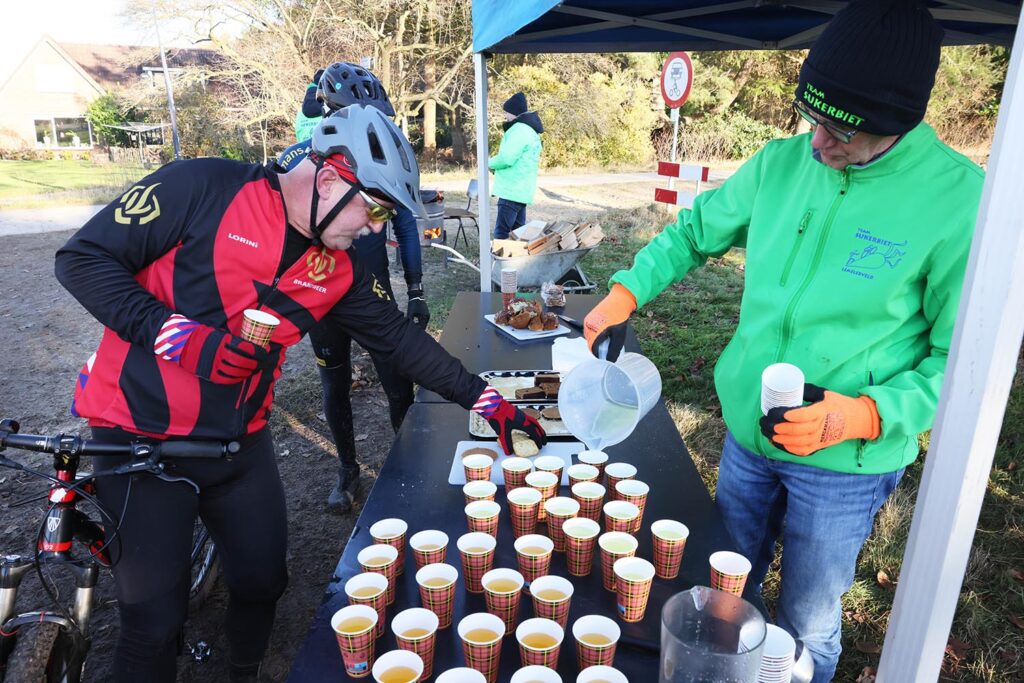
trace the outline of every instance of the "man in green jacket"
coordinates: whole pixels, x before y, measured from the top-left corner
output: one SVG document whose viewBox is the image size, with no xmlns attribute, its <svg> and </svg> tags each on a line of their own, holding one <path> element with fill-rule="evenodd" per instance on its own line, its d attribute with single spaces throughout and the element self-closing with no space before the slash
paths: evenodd
<svg viewBox="0 0 1024 683">
<path fill-rule="evenodd" d="M 841 649 L 841 597 L 852 585 L 858 553 L 871 530 L 875 515 L 918 452 L 918 435 L 933 424 L 983 182 L 983 171 L 939 141 L 923 119 L 937 69 L 942 31 L 925 9 L 912 0 L 857 0 L 838 13 L 812 48 L 802 67 L 794 109 L 813 126 L 813 133 L 770 142 L 717 189 L 703 193 L 636 256 L 633 267 L 612 276 L 612 292 L 584 320 L 591 347 L 607 338 L 619 348 L 629 314 L 693 269 L 735 247 L 746 247 L 745 285 L 737 330 L 716 364 L 715 381 L 727 430 L 715 499 L 738 550 L 754 564 L 748 580 L 759 589 L 781 536 L 784 544 L 776 623 L 805 642 L 815 659 L 815 683 L 832 679 Z M 777 408 L 762 416 L 759 403 L 761 371 L 779 361 L 801 367 L 807 382 L 803 407 Z"/>
<path fill-rule="evenodd" d="M 497 155 L 489 159 L 489 168 L 495 175 L 492 194 L 498 197 L 497 214 L 494 238 L 506 239 L 510 232 L 526 223 L 526 205 L 533 203 L 542 144 L 540 136 L 544 129 L 537 113 L 528 111 L 527 101 L 523 92 L 518 92 L 508 99 L 503 106 L 505 121 L 503 125 L 505 130 Z"/>
</svg>

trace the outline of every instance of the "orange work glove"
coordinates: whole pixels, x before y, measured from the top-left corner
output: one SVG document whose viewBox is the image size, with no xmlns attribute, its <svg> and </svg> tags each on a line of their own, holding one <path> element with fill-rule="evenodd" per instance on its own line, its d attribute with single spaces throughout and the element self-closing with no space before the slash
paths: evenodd
<svg viewBox="0 0 1024 683">
<path fill-rule="evenodd" d="M 584 335 L 591 353 L 597 356 L 597 348 L 606 339 L 610 340 L 606 359 L 613 362 L 618 358 L 624 344 L 627 324 L 629 317 L 637 308 L 636 298 L 621 284 L 614 284 L 609 294 L 590 311 L 584 320 Z"/>
<path fill-rule="evenodd" d="M 880 433 L 880 418 L 875 401 L 867 396 L 852 397 L 826 390 L 813 384 L 805 384 L 804 399 L 812 405 L 799 408 L 773 408 L 760 422 L 762 433 L 777 447 L 794 455 L 805 456 L 849 439 L 876 439 Z"/>
</svg>

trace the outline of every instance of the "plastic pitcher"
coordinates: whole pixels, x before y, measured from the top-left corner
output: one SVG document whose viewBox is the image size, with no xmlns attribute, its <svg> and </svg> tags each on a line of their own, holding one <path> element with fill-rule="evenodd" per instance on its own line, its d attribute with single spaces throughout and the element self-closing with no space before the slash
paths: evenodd
<svg viewBox="0 0 1024 683">
<path fill-rule="evenodd" d="M 708 681 L 719 683 L 756 683 L 766 634 L 766 624 L 762 615 L 754 606 L 737 596 L 702 586 L 696 586 L 689 590 L 676 594 L 666 602 L 661 615 L 661 660 L 659 668 L 659 683 L 704 683 Z"/>
<path fill-rule="evenodd" d="M 615 363 L 592 357 L 579 363 L 564 377 L 559 391 L 558 408 L 566 428 L 592 450 L 600 450 L 625 440 L 659 399 L 661 391 L 661 377 L 653 363 L 640 353 L 622 353 Z"/>
</svg>

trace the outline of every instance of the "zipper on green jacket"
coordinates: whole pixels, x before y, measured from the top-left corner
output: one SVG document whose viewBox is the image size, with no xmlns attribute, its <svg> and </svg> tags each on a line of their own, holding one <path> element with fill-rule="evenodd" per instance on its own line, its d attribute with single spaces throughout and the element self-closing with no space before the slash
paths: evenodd
<svg viewBox="0 0 1024 683">
<path fill-rule="evenodd" d="M 780 279 L 780 286 L 785 286 L 788 280 L 789 275 L 797 254 L 802 244 L 802 238 L 807 228 L 814 210 L 808 210 L 800 222 L 797 233 L 797 237 L 792 248 Z"/>
<path fill-rule="evenodd" d="M 810 284 L 820 264 L 831 224 L 848 190 L 849 184 L 849 171 L 844 169 L 841 173 L 839 192 L 832 202 L 825 220 L 822 226 L 818 241 L 810 266 L 803 281 L 787 307 L 781 326 L 781 338 L 778 352 L 776 356 L 776 362 L 782 362 L 788 350 L 789 340 L 792 333 L 793 318 L 796 308 Z"/>
<path fill-rule="evenodd" d="M 857 455 L 856 459 L 857 467 L 860 468 L 863 466 L 863 459 L 864 453 L 867 443 L 867 439 L 860 439 L 857 449 Z M 868 386 L 874 386 L 873 372 L 869 370 Z"/>
</svg>

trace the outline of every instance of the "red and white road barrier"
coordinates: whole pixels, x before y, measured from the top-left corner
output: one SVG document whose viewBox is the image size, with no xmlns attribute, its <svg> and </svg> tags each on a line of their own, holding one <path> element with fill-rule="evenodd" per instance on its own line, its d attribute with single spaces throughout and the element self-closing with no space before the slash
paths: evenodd
<svg viewBox="0 0 1024 683">
<path fill-rule="evenodd" d="M 683 164 L 672 162 L 658 162 L 657 171 L 659 175 L 681 180 L 694 182 L 698 185 L 696 192 L 659 188 L 655 188 L 655 201 L 678 206 L 690 207 L 696 195 L 700 190 L 700 183 L 708 180 L 709 167 L 704 166 Z"/>
</svg>

